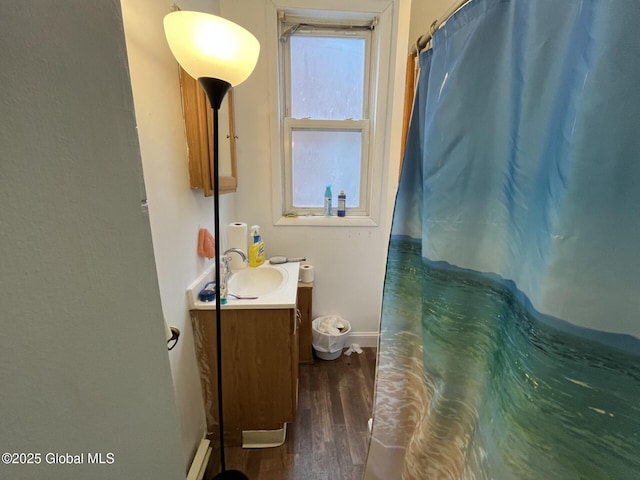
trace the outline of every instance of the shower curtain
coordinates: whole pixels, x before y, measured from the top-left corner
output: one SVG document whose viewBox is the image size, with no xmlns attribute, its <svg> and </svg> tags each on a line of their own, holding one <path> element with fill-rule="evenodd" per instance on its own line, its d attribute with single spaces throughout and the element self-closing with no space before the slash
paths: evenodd
<svg viewBox="0 0 640 480">
<path fill-rule="evenodd" d="M 433 37 L 433 48 L 420 54 L 420 70 L 390 238 L 383 301 L 373 422 L 365 479 L 423 479 L 622 479 L 640 479 L 640 158 L 640 1 L 628 0 L 474 0 L 451 17 Z"/>
</svg>

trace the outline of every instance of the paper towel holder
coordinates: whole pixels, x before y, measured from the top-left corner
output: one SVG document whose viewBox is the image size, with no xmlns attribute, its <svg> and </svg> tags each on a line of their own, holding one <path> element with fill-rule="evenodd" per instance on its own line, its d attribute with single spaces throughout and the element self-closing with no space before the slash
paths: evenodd
<svg viewBox="0 0 640 480">
<path fill-rule="evenodd" d="M 171 336 L 167 341 L 167 346 L 169 351 L 171 351 L 176 345 L 180 336 L 180 331 L 177 327 L 173 326 L 169 327 L 169 328 L 171 332 Z"/>
</svg>

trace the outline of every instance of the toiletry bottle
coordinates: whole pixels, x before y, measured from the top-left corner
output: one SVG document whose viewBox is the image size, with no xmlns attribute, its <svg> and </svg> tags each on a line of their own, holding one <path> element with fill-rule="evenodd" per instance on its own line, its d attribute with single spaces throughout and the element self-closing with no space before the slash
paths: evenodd
<svg viewBox="0 0 640 480">
<path fill-rule="evenodd" d="M 332 198 L 331 185 L 327 183 L 324 195 L 324 215 L 328 217 L 328 216 L 332 216 Z"/>
<path fill-rule="evenodd" d="M 346 213 L 346 195 L 344 191 L 345 190 L 341 190 L 338 196 L 338 202 L 337 213 L 338 217 L 345 217 Z"/>
<path fill-rule="evenodd" d="M 253 267 L 257 267 L 263 264 L 265 260 L 264 242 L 262 240 L 259 231 L 260 226 L 255 225 L 251 227 L 251 233 L 253 241 L 249 249 L 249 266 Z"/>
</svg>

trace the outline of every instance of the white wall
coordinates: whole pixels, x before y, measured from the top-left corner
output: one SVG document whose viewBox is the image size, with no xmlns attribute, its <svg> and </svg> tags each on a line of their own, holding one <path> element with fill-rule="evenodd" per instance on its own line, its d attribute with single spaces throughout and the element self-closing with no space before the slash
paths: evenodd
<svg viewBox="0 0 640 480">
<path fill-rule="evenodd" d="M 3 452 L 40 453 L 40 464 L 0 466 L 0 478 L 65 480 L 71 478 L 111 479 L 146 478 L 174 480 L 185 477 L 178 423 L 173 397 L 149 220 L 141 204 L 145 198 L 119 1 L 69 0 L 63 4 L 26 0 L 5 5 L 0 21 L 0 152 L 0 382 L 3 391 L 0 406 L 0 442 Z M 84 464 L 51 465 L 49 454 L 77 454 Z M 114 453 L 112 465 L 88 464 L 88 453 Z"/>
<path fill-rule="evenodd" d="M 256 35 L 261 45 L 261 53 L 256 69 L 250 78 L 235 89 L 237 142 L 238 152 L 238 195 L 236 199 L 236 220 L 260 225 L 267 255 L 305 256 L 315 267 L 313 306 L 314 316 L 338 313 L 349 321 L 355 334 L 366 335 L 374 346 L 378 330 L 391 212 L 395 195 L 399 157 L 404 76 L 408 37 L 410 0 L 394 0 L 394 28 L 392 52 L 399 52 L 391 61 L 392 68 L 389 74 L 389 91 L 387 107 L 391 120 L 385 133 L 385 169 L 383 173 L 382 218 L 378 227 L 328 227 L 276 226 L 272 225 L 271 192 L 271 139 L 269 89 L 276 80 L 269 77 L 271 70 L 268 61 L 268 0 L 220 0 L 220 14 L 238 23 Z M 323 193 L 324 185 L 319 185 L 319 196 Z"/>
<path fill-rule="evenodd" d="M 159 2 L 155 0 L 122 0 L 122 5 L 141 154 L 148 200 L 154 252 L 164 316 L 168 324 L 178 327 L 182 333 L 179 342 L 169 355 L 182 436 L 182 450 L 185 466 L 190 465 L 196 449 L 205 432 L 205 418 L 191 325 L 185 293 L 185 289 L 208 265 L 210 261 L 197 257 L 197 235 L 200 227 L 208 228 L 213 234 L 213 199 L 204 197 L 201 190 L 191 190 L 189 185 L 188 164 L 177 64 L 168 47 L 163 30 L 163 18 L 170 10 L 171 2 Z M 218 13 L 217 3 L 210 0 L 183 0 L 175 2 L 182 10 L 193 10 Z M 222 195 L 220 209 L 222 225 L 229 223 L 234 207 L 234 194 Z"/>
<path fill-rule="evenodd" d="M 456 0 L 417 0 L 412 2 L 409 37 L 409 41 L 411 45 L 416 43 L 420 36 L 429 31 L 431 24 L 436 20 L 443 16 L 448 9 Z"/>
</svg>

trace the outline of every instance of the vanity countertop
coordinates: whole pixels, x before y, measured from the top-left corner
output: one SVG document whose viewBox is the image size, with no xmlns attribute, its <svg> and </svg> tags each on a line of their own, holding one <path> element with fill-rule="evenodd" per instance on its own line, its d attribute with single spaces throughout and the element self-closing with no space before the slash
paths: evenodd
<svg viewBox="0 0 640 480">
<path fill-rule="evenodd" d="M 271 265 L 267 260 L 262 266 L 255 268 L 247 266 L 246 269 L 255 270 L 266 268 L 278 269 L 282 271 L 284 278 L 282 285 L 270 292 L 259 296 L 255 299 L 238 299 L 228 296 L 227 303 L 222 306 L 222 310 L 229 309 L 281 309 L 296 308 L 299 267 L 299 262 L 293 262 Z M 186 290 L 189 310 L 216 310 L 216 301 L 206 302 L 198 300 L 198 294 L 206 284 L 214 280 L 215 274 L 215 265 L 211 264 Z M 243 274 L 244 269 L 237 272 Z"/>
</svg>

